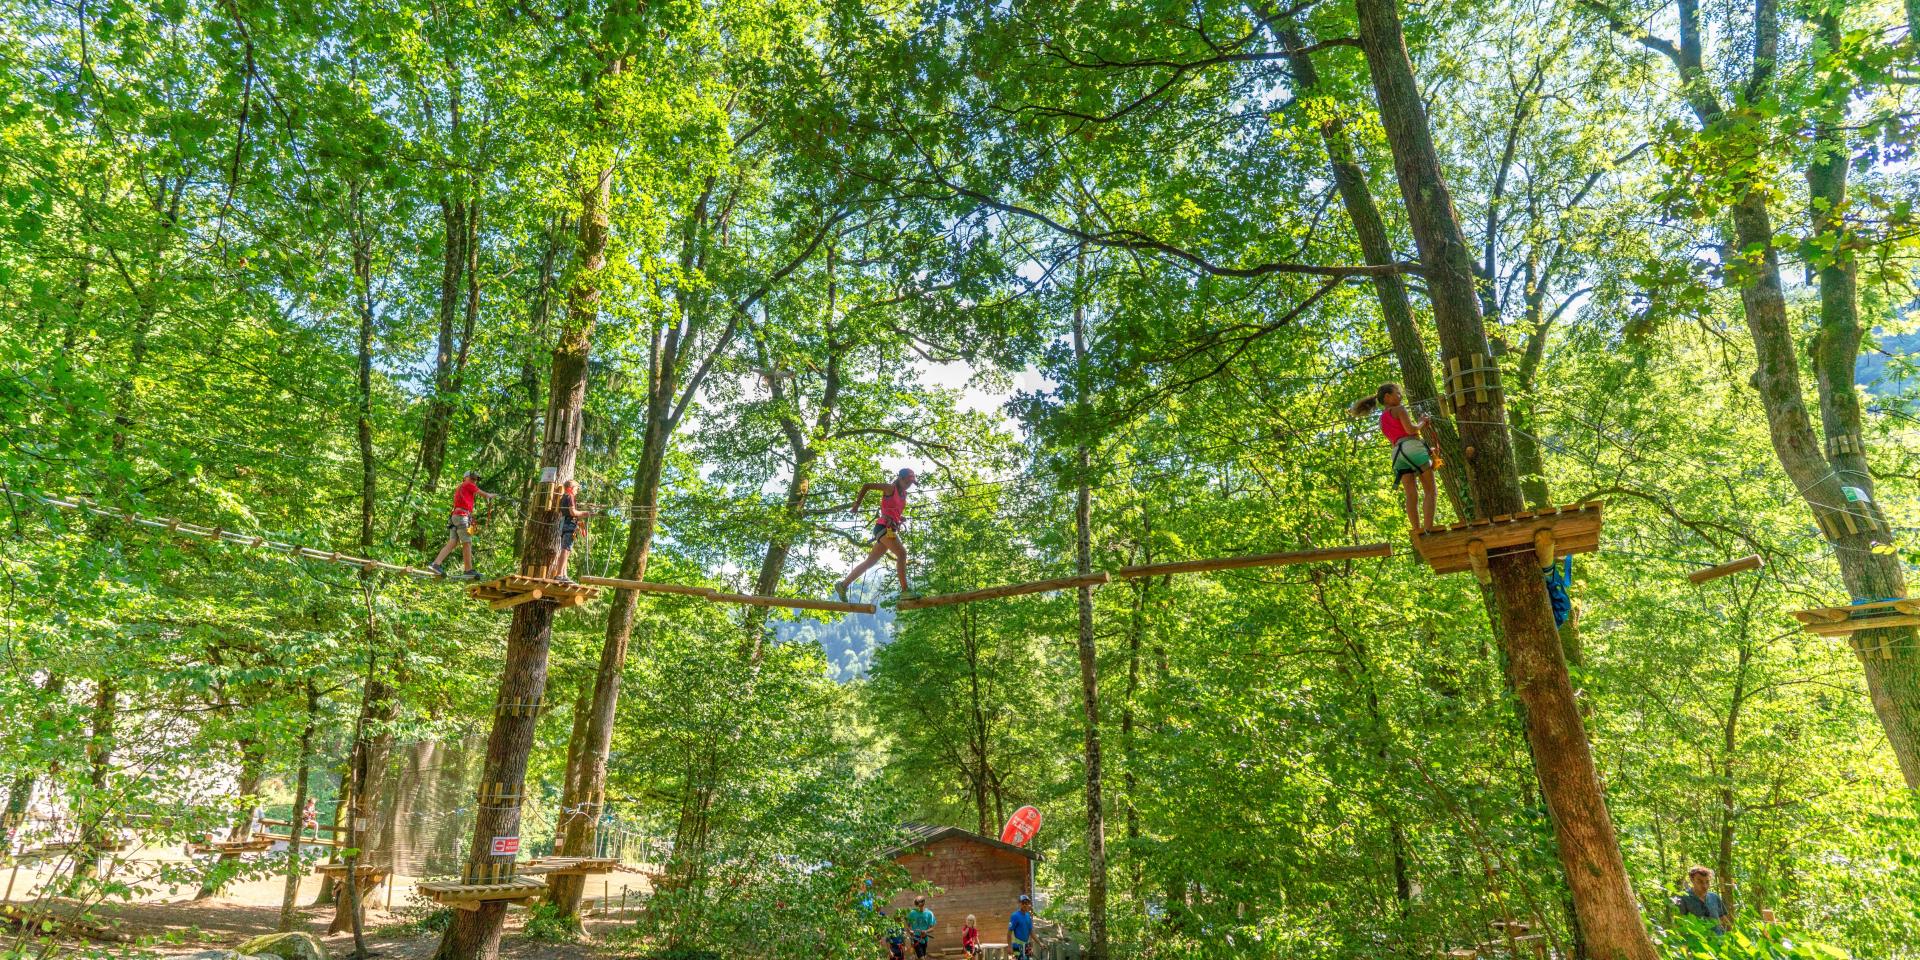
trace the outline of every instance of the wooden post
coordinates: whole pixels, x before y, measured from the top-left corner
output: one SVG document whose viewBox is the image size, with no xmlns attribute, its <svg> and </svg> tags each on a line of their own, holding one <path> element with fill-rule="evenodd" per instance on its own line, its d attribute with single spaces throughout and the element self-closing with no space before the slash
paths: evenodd
<svg viewBox="0 0 1920 960">
<path fill-rule="evenodd" d="M 1747 571 L 1761 569 L 1765 563 L 1759 554 L 1752 554 L 1739 559 L 1701 569 L 1689 574 L 1687 578 L 1691 584 L 1698 585 L 1716 579 Z"/>
<path fill-rule="evenodd" d="M 903 611 L 943 606 L 960 603 L 1085 587 L 1095 587 L 1109 582 L 1112 576 L 1104 571 L 1090 574 L 988 588 L 967 592 L 922 598 L 900 600 L 896 609 Z"/>
<path fill-rule="evenodd" d="M 1152 564 L 1123 567 L 1113 575 L 1125 579 L 1246 568 L 1348 560 L 1392 556 L 1392 547 L 1388 543 L 1353 546 Z"/>
</svg>

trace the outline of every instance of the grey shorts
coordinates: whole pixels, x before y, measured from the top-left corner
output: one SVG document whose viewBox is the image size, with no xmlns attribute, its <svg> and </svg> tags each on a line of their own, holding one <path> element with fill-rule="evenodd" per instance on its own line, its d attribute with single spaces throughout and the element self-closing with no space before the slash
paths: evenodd
<svg viewBox="0 0 1920 960">
<path fill-rule="evenodd" d="M 471 524 L 471 517 L 467 515 L 450 515 L 448 526 L 450 539 L 462 544 L 468 544 L 472 543 Z"/>
</svg>

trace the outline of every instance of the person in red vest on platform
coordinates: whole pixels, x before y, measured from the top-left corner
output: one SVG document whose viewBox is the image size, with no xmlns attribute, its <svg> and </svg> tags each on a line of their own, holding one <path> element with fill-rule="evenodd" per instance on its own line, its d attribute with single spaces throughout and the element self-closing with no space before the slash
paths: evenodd
<svg viewBox="0 0 1920 960">
<path fill-rule="evenodd" d="M 435 573 L 446 576 L 443 564 L 457 543 L 461 547 L 465 570 L 458 577 L 468 579 L 479 579 L 473 560 L 471 527 L 473 512 L 477 496 L 492 499 L 497 495 L 481 490 L 477 484 L 477 472 L 467 471 L 455 492 L 448 524 L 448 539 L 430 566 Z"/>
</svg>

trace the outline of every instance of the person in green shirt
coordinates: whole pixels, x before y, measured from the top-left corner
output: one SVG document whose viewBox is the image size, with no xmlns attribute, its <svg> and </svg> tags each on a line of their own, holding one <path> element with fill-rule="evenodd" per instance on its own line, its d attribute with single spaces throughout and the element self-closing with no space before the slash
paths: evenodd
<svg viewBox="0 0 1920 960">
<path fill-rule="evenodd" d="M 916 896 L 914 900 L 914 909 L 910 911 L 907 918 L 911 941 L 916 959 L 926 957 L 932 930 L 936 922 L 935 914 L 926 908 L 926 896 Z"/>
</svg>

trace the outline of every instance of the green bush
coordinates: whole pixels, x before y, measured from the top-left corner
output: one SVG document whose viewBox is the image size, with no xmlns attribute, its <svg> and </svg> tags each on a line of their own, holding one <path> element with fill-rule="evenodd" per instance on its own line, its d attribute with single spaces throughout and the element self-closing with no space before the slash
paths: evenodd
<svg viewBox="0 0 1920 960">
<path fill-rule="evenodd" d="M 584 934 L 578 915 L 564 915 L 557 906 L 541 902 L 532 907 L 521 933 L 530 940 L 557 943 L 578 941 Z"/>
</svg>

